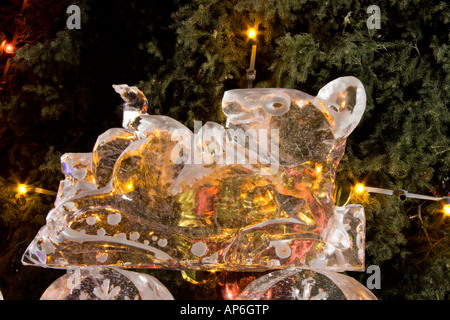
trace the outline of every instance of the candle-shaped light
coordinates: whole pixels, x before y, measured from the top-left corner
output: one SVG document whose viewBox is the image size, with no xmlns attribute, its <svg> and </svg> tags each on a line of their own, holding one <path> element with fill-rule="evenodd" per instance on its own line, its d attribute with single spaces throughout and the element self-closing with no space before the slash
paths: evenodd
<svg viewBox="0 0 450 320">
<path fill-rule="evenodd" d="M 255 39 L 257 35 L 257 33 L 256 29 L 252 28 L 250 28 L 247 33 L 248 37 L 251 39 Z"/>
<path fill-rule="evenodd" d="M 17 193 L 20 195 L 24 195 L 28 193 L 29 192 L 33 192 L 37 193 L 50 195 L 52 196 L 56 196 L 57 194 L 57 192 L 37 187 L 31 186 L 24 184 L 19 184 L 17 187 Z"/>
<path fill-rule="evenodd" d="M 256 44 L 257 34 L 257 30 L 254 28 L 250 28 L 247 32 L 247 37 L 253 41 L 251 54 L 250 63 L 250 67 L 247 71 L 248 88 L 251 88 L 254 80 L 255 80 L 256 76 L 255 64 L 256 54 L 256 50 L 257 46 Z"/>
</svg>

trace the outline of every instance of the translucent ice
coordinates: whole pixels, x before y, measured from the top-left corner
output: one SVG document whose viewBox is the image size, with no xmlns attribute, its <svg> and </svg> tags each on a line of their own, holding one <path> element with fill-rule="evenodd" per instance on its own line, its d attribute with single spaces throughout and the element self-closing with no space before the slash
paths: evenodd
<svg viewBox="0 0 450 320">
<path fill-rule="evenodd" d="M 55 207 L 47 216 L 47 222 L 29 246 L 23 258 L 25 264 L 56 267 L 96 265 L 132 267 L 210 270 L 262 270 L 294 266 L 326 270 L 364 270 L 365 219 L 364 211 L 361 205 L 335 206 L 333 199 L 336 169 L 344 152 L 346 139 L 359 122 L 365 108 L 365 91 L 360 81 L 351 76 L 334 80 L 321 89 L 317 97 L 292 89 L 238 89 L 225 92 L 222 105 L 227 121 L 226 129 L 215 123 L 194 123 L 194 133 L 177 121 L 166 116 L 147 115 L 147 100 L 139 89 L 125 85 L 113 86 L 125 100 L 123 128 L 113 128 L 99 136 L 92 153 L 67 154 L 62 160 L 67 179 L 61 185 Z M 86 175 L 72 171 L 76 167 L 85 169 Z"/>
<path fill-rule="evenodd" d="M 55 204 L 56 207 L 66 199 L 76 196 L 86 191 L 91 191 L 96 189 L 97 187 L 92 168 L 92 153 L 66 153 L 61 158 L 61 169 L 65 176 L 65 180 L 60 182 L 59 190 Z"/>
<path fill-rule="evenodd" d="M 236 300 L 378 300 L 371 291 L 353 278 L 339 273 L 314 270 L 306 270 L 295 268 L 287 268 L 287 269 L 272 272 L 261 277 L 250 283 L 236 298 Z"/>
<path fill-rule="evenodd" d="M 173 297 L 166 287 L 155 278 L 147 274 L 106 267 L 85 267 L 69 270 L 68 274 L 59 278 L 48 287 L 41 297 L 41 300 L 173 300 Z"/>
</svg>

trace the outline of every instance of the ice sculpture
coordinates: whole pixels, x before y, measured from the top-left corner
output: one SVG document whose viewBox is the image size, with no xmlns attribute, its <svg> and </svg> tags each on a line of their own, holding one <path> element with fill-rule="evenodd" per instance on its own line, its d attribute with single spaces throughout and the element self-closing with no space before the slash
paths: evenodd
<svg viewBox="0 0 450 320">
<path fill-rule="evenodd" d="M 359 205 L 335 206 L 333 202 L 336 169 L 344 152 L 346 139 L 360 121 L 366 105 L 365 89 L 355 77 L 342 77 L 331 82 L 321 89 L 316 97 L 291 89 L 238 89 L 225 92 L 221 106 L 227 117 L 227 128 L 208 121 L 204 126 L 194 123 L 194 132 L 170 117 L 146 114 L 148 101 L 138 88 L 120 84 L 113 87 L 125 99 L 122 128 L 113 128 L 100 135 L 91 153 L 66 154 L 61 158 L 66 179 L 62 182 L 54 209 L 49 212 L 46 223 L 29 246 L 22 260 L 24 264 L 62 268 L 93 265 L 148 268 L 211 270 L 256 271 L 294 266 L 304 268 L 339 271 L 364 269 L 365 221 L 364 208 Z"/>
<path fill-rule="evenodd" d="M 164 285 L 155 278 L 147 274 L 106 267 L 84 267 L 71 270 L 69 273 L 59 278 L 48 287 L 41 297 L 41 300 L 173 300 L 173 297 Z"/>
<path fill-rule="evenodd" d="M 61 156 L 62 170 L 66 180 L 61 181 L 55 203 L 55 207 L 67 199 L 77 195 L 84 191 L 92 191 L 97 189 L 96 181 L 92 169 L 92 153 L 68 153 Z"/>
<path fill-rule="evenodd" d="M 377 300 L 377 298 L 365 287 L 353 278 L 339 273 L 314 270 L 307 270 L 295 268 L 287 268 L 287 269 L 275 271 L 265 275 L 253 281 L 236 297 L 236 300 Z"/>
</svg>

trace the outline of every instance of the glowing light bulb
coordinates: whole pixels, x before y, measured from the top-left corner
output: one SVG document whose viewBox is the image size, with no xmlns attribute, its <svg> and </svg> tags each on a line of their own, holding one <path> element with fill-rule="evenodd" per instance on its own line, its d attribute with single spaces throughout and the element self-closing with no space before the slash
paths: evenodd
<svg viewBox="0 0 450 320">
<path fill-rule="evenodd" d="M 247 33 L 249 38 L 252 39 L 256 38 L 257 33 L 255 29 L 254 28 L 250 28 L 248 31 L 248 33 Z"/>
<path fill-rule="evenodd" d="M 363 184 L 359 183 L 355 185 L 354 189 L 357 194 L 362 194 L 365 190 L 365 186 Z"/>
<path fill-rule="evenodd" d="M 6 44 L 5 47 L 5 53 L 10 54 L 14 52 L 14 46 L 11 44 Z"/>
<path fill-rule="evenodd" d="M 317 173 L 320 173 L 322 170 L 323 166 L 321 165 L 316 165 L 316 168 L 315 169 Z"/>
<path fill-rule="evenodd" d="M 443 211 L 445 215 L 450 215 L 450 204 L 446 204 L 445 206 L 444 204 Z"/>
<path fill-rule="evenodd" d="M 26 194 L 27 192 L 27 186 L 25 184 L 21 184 L 17 187 L 19 188 L 17 189 L 20 194 Z"/>
</svg>

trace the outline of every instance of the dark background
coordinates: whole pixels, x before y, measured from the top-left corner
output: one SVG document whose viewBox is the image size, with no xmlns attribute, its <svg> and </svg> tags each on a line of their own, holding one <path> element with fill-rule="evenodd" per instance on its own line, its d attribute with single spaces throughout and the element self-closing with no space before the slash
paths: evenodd
<svg viewBox="0 0 450 320">
<path fill-rule="evenodd" d="M 10 42 L 18 35 L 13 56 L 2 53 L 0 60 L 1 76 L 9 58 L 10 68 L 1 83 L 0 104 L 0 289 L 5 299 L 38 299 L 49 285 L 66 271 L 23 266 L 20 260 L 25 249 L 45 221 L 45 216 L 53 205 L 54 197 L 30 193 L 19 197 L 15 188 L 19 182 L 56 191 L 62 176 L 58 157 L 67 152 L 90 152 L 98 136 L 109 128 L 121 126 L 122 116 L 121 98 L 112 89 L 112 84 L 126 83 L 139 86 L 150 100 L 149 113 L 169 115 L 192 128 L 194 120 L 225 122 L 219 107 L 224 90 L 245 87 L 250 48 L 244 33 L 248 26 L 259 22 L 256 86 L 297 88 L 313 95 L 327 82 L 344 75 L 355 75 L 364 83 L 368 96 L 367 110 L 359 126 L 348 140 L 346 153 L 338 170 L 338 181 L 363 181 L 372 186 L 446 197 L 449 192 L 449 123 L 448 106 L 449 90 L 448 7 L 444 2 L 412 1 L 378 1 L 382 14 L 382 27 L 379 31 L 366 29 L 368 1 L 337 1 L 332 3 L 317 1 L 136 1 L 69 1 L 47 0 L 26 2 L 17 0 L 0 4 L 0 32 Z M 402 203 L 393 197 L 374 195 L 351 199 L 365 206 L 367 221 L 366 265 L 378 264 L 382 272 L 382 289 L 373 291 L 381 299 L 448 299 L 450 286 L 449 273 L 449 218 L 443 215 L 441 203 L 408 200 Z M 195 285 L 184 280 L 178 271 L 148 271 L 163 282 L 177 299 L 223 299 L 223 282 L 232 281 L 244 285 L 253 275 L 220 273 L 203 285 Z M 71 3 L 81 7 L 81 30 L 68 30 L 66 9 Z M 364 273 L 347 273 L 365 284 L 369 275 Z M 196 274 L 199 278 L 211 276 L 207 274 Z"/>
</svg>

